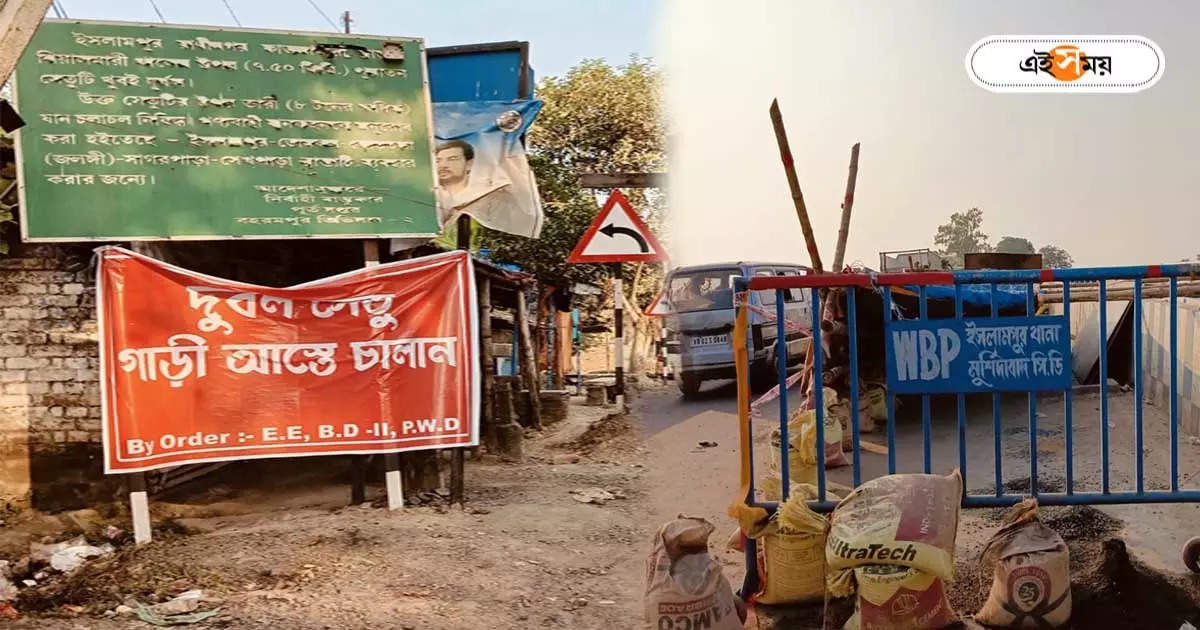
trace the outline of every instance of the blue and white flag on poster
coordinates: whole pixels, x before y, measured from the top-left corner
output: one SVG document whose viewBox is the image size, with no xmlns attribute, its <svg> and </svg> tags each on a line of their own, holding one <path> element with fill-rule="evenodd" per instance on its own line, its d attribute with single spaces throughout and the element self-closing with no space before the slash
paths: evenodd
<svg viewBox="0 0 1200 630">
<path fill-rule="evenodd" d="M 542 227 L 543 213 L 535 179 L 529 167 L 522 139 L 544 104 L 535 99 L 518 101 L 486 101 L 442 102 L 433 104 L 435 136 L 435 166 L 438 184 L 437 195 L 439 219 L 444 229 L 462 214 L 468 214 L 487 228 L 537 239 Z M 394 239 L 392 246 L 393 251 L 415 246 L 413 239 Z"/>
</svg>

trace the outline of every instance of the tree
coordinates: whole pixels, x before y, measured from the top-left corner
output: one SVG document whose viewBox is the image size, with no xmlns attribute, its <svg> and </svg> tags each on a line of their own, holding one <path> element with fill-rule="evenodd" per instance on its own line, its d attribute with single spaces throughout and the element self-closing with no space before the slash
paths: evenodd
<svg viewBox="0 0 1200 630">
<path fill-rule="evenodd" d="M 1073 257 L 1064 249 L 1055 245 L 1046 245 L 1037 250 L 1042 256 L 1042 263 L 1044 267 L 1051 268 L 1069 268 L 1073 266 Z"/>
<path fill-rule="evenodd" d="M 966 253 L 986 252 L 991 250 L 987 235 L 982 231 L 983 213 L 979 208 L 972 208 L 966 211 L 953 213 L 948 223 L 938 226 L 934 241 L 935 245 L 940 247 L 939 253 L 956 267 L 960 268 L 964 265 L 963 258 Z"/>
<path fill-rule="evenodd" d="M 663 172 L 667 170 L 665 127 L 661 116 L 662 92 L 662 72 L 647 60 L 633 55 L 626 64 L 614 67 L 602 60 L 583 60 L 561 77 L 546 77 L 537 86 L 536 97 L 544 101 L 542 112 L 527 136 L 530 166 L 536 177 L 546 217 L 540 239 L 530 239 L 485 229 L 482 242 L 496 262 L 514 264 L 556 286 L 568 289 L 576 281 L 603 285 L 610 272 L 601 265 L 566 264 L 567 257 L 600 208 L 595 194 L 577 184 L 581 173 Z M 662 280 L 661 265 L 623 265 L 629 300 L 643 306 L 652 298 Z M 661 190 L 624 190 L 631 203 L 663 241 L 667 238 L 662 231 L 666 200 Z M 650 325 L 631 313 L 638 332 Z M 611 307 L 611 295 L 604 302 Z"/>
<path fill-rule="evenodd" d="M 561 77 L 547 77 L 540 82 L 535 95 L 546 104 L 528 136 L 529 162 L 537 180 L 546 218 L 540 239 L 531 239 L 487 230 L 483 242 L 496 261 L 518 265 L 558 286 L 567 286 L 576 281 L 597 282 L 608 274 L 599 265 L 568 265 L 564 260 L 595 216 L 599 204 L 593 192 L 578 186 L 578 175 L 589 172 L 665 172 L 665 128 L 659 115 L 662 98 L 662 73 L 647 61 L 634 56 L 625 66 L 612 67 L 602 60 L 584 60 Z M 633 189 L 625 194 L 653 227 L 659 227 L 665 205 L 663 194 Z"/>
<path fill-rule="evenodd" d="M 1031 254 L 1036 252 L 1035 248 L 1033 244 L 1030 240 L 1024 238 L 1011 236 L 1005 236 L 1000 239 L 994 247 L 994 251 L 1004 253 Z"/>
</svg>

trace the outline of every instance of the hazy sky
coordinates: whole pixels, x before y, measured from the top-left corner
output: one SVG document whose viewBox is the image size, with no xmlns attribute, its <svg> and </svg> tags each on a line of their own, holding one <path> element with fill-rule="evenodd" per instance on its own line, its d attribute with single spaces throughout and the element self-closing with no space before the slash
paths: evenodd
<svg viewBox="0 0 1200 630">
<path fill-rule="evenodd" d="M 581 59 L 602 57 L 620 63 L 635 52 L 644 54 L 653 49 L 653 8 L 658 3 L 641 0 L 564 1 L 560 0 L 316 0 L 316 4 L 339 26 L 342 11 L 351 11 L 353 31 L 370 34 L 425 37 L 429 46 L 440 46 L 514 40 L 530 41 L 532 63 L 538 76 L 561 74 Z M 332 28 L 307 0 L 227 0 L 244 27 L 325 31 Z M 149 0 L 58 0 L 70 18 L 157 22 L 158 18 Z M 154 0 L 168 22 L 174 23 L 235 26 L 235 22 L 221 0 Z M 612 15 L 630 18 L 613 21 Z"/>
<path fill-rule="evenodd" d="M 803 190 L 826 265 L 832 260 L 851 144 L 862 142 L 859 176 L 846 260 L 878 267 L 878 251 L 931 246 L 935 228 L 953 212 L 976 206 L 984 210 L 986 231 L 993 239 L 1012 234 L 1065 247 L 1080 266 L 1169 262 L 1200 253 L 1197 201 L 1200 196 L 1200 114 L 1200 49 L 1194 28 L 1200 23 L 1200 2 L 930 2 L 879 0 L 840 2 L 673 0 L 660 27 L 661 55 L 671 73 L 673 248 L 679 265 L 742 258 L 808 262 L 802 235 L 793 210 L 768 115 L 771 97 L 779 97 Z M 964 56 L 974 41 L 991 34 L 1138 34 L 1156 41 L 1167 60 L 1162 80 L 1148 91 L 1131 95 L 994 94 L 974 86 L 964 71 Z"/>
</svg>

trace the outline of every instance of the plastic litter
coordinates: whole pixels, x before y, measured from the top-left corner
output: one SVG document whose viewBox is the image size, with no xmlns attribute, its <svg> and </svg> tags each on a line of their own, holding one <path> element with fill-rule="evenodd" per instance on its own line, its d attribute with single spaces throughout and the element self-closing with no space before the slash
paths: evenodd
<svg viewBox="0 0 1200 630">
<path fill-rule="evenodd" d="M 110 554 L 114 551 L 111 546 L 96 547 L 86 544 L 70 546 L 53 552 L 50 557 L 50 566 L 55 570 L 65 573 L 73 572 L 89 559 Z"/>
</svg>

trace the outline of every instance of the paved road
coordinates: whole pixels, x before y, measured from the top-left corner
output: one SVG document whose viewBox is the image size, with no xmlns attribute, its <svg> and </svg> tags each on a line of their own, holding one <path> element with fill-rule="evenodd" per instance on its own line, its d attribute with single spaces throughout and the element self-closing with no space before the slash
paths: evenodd
<svg viewBox="0 0 1200 630">
<path fill-rule="evenodd" d="M 732 382 L 709 383 L 695 400 L 683 400 L 674 387 L 652 390 L 635 403 L 652 456 L 651 479 L 656 495 L 656 517 L 669 518 L 680 512 L 705 516 L 717 524 L 723 537 L 733 527 L 725 512 L 737 492 L 739 469 L 736 390 Z M 1162 571 L 1184 572 L 1179 551 L 1189 537 L 1200 534 L 1200 506 L 1193 504 L 1115 506 L 1104 508 L 1127 523 L 1126 539 L 1139 558 Z M 991 395 L 967 397 L 966 479 L 969 494 L 995 493 L 995 436 Z M 1001 482 L 1010 492 L 1023 493 L 1029 486 L 1029 403 L 1026 395 L 1005 396 L 1000 405 Z M 1074 487 L 1077 492 L 1100 491 L 1100 400 L 1097 394 L 1076 394 L 1073 401 L 1074 447 Z M 1036 402 L 1039 487 L 1043 492 L 1062 492 L 1065 481 L 1064 401 L 1061 396 L 1039 398 Z M 1115 390 L 1109 394 L 1110 486 L 1113 491 L 1133 490 L 1133 395 Z M 931 397 L 931 472 L 947 473 L 960 465 L 955 397 Z M 1163 409 L 1148 405 L 1143 408 L 1146 489 L 1169 488 L 1169 422 Z M 903 402 L 897 413 L 895 452 L 898 472 L 922 472 L 924 465 L 920 398 Z M 756 478 L 760 480 L 767 469 L 767 434 L 778 422 L 778 402 L 763 406 L 763 418 L 754 420 Z M 1181 487 L 1200 488 L 1200 448 L 1182 438 L 1180 448 Z M 863 480 L 887 473 L 887 457 L 863 451 L 861 458 Z M 827 471 L 830 481 L 851 485 L 851 467 Z M 886 445 L 886 434 L 877 433 L 863 437 Z M 714 448 L 698 448 L 700 441 L 718 442 Z"/>
</svg>

